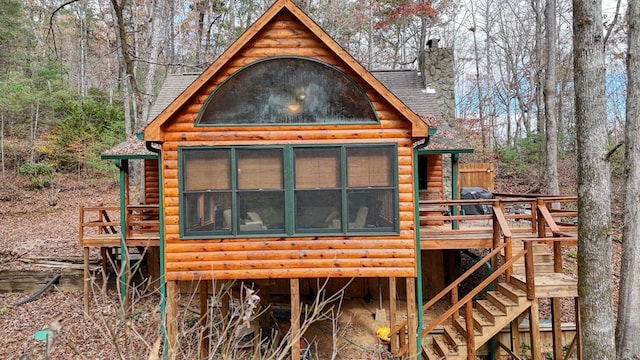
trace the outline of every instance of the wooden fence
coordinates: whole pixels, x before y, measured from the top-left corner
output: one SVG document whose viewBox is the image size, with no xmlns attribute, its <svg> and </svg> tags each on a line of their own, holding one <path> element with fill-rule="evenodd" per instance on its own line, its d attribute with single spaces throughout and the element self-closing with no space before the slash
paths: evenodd
<svg viewBox="0 0 640 360">
<path fill-rule="evenodd" d="M 459 165 L 459 188 L 464 187 L 478 187 L 488 189 L 492 192 L 494 192 L 494 165 L 491 163 L 464 163 Z"/>
</svg>

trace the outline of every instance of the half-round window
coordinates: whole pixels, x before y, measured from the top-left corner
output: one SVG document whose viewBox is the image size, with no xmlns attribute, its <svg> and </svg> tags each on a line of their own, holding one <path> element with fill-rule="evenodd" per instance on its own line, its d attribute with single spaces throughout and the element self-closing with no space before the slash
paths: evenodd
<svg viewBox="0 0 640 360">
<path fill-rule="evenodd" d="M 378 122 L 377 116 L 369 99 L 361 87 L 339 70 L 326 64 L 314 60 L 299 58 L 271 58 L 250 65 L 238 71 L 222 84 L 210 95 L 199 116 L 197 124 L 202 125 L 259 124 L 314 124 L 366 122 Z"/>
</svg>

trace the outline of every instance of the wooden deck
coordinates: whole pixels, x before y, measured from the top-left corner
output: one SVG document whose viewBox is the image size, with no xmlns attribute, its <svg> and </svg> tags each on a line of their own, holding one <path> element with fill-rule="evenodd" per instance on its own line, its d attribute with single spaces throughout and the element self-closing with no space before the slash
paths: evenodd
<svg viewBox="0 0 640 360">
<path fill-rule="evenodd" d="M 536 298 L 559 298 L 568 297 L 573 298 L 578 296 L 577 283 L 577 279 L 569 275 L 561 273 L 555 273 L 546 273 L 536 274 L 533 279 L 535 286 L 534 290 Z M 526 282 L 525 274 L 513 274 L 511 277 L 513 285 L 524 291 L 527 291 Z"/>
<path fill-rule="evenodd" d="M 89 310 L 89 299 L 91 283 L 91 272 L 89 266 L 89 248 L 99 248 L 102 259 L 102 273 L 107 275 L 109 264 L 113 262 L 116 253 L 121 252 L 123 245 L 128 254 L 128 248 L 145 248 L 148 254 L 157 254 L 157 251 L 149 251 L 149 249 L 158 249 L 160 245 L 159 230 L 159 205 L 136 205 L 126 207 L 124 214 L 126 226 L 122 227 L 121 222 L 122 213 L 120 207 L 109 207 L 105 206 L 93 207 L 81 207 L 79 217 L 79 246 L 83 249 L 84 269 L 84 309 L 87 314 Z M 157 264 L 148 264 L 150 274 L 156 272 L 155 276 L 159 278 L 159 259 L 152 260 Z"/>
<path fill-rule="evenodd" d="M 80 207 L 80 216 L 79 245 L 84 248 L 97 247 L 120 247 L 122 239 L 120 216 L 120 207 Z M 136 247 L 139 246 L 159 246 L 159 210 L 157 205 L 136 205 L 127 207 L 126 215 L 125 240 L 126 246 Z"/>
</svg>

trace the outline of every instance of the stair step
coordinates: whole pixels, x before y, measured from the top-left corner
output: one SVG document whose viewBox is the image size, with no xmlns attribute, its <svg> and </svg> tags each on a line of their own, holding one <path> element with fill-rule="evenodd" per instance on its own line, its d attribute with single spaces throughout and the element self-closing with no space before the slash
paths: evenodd
<svg viewBox="0 0 640 360">
<path fill-rule="evenodd" d="M 454 323 L 456 331 L 466 337 L 467 332 L 466 329 L 465 321 L 461 319 L 456 319 Z M 474 325 L 474 335 L 477 336 L 481 336 L 482 334 Z"/>
<path fill-rule="evenodd" d="M 525 292 L 519 288 L 511 284 L 507 283 L 498 283 L 498 291 L 507 297 L 512 301 L 517 304 L 521 304 L 527 300 Z"/>
<path fill-rule="evenodd" d="M 478 300 L 476 303 L 476 308 L 490 321 L 494 323 L 496 322 L 496 318 L 500 318 L 506 316 L 506 312 L 504 312 L 494 305 L 491 301 L 487 300 Z"/>
<path fill-rule="evenodd" d="M 436 353 L 441 356 L 446 357 L 449 355 L 457 355 L 457 349 L 450 345 L 445 338 L 441 335 L 436 335 L 433 337 L 433 341 L 432 345 Z"/>
<path fill-rule="evenodd" d="M 443 328 L 444 332 L 444 336 L 449 343 L 455 346 L 458 350 L 458 352 L 461 352 L 460 347 L 466 347 L 466 341 L 465 337 L 456 330 L 453 326 L 449 325 L 445 325 Z"/>
<path fill-rule="evenodd" d="M 496 307 L 503 312 L 508 313 L 509 309 L 518 305 L 518 304 L 513 301 L 503 294 L 497 291 L 487 291 L 487 299 Z"/>
<path fill-rule="evenodd" d="M 426 360 L 438 360 L 447 359 L 441 355 L 437 354 L 430 344 L 429 346 L 423 346 L 423 353 L 425 356 Z"/>
<path fill-rule="evenodd" d="M 473 316 L 474 327 L 482 334 L 484 334 L 484 329 L 486 328 L 494 325 L 494 323 L 486 318 L 480 311 L 475 308 L 473 310 Z"/>
<path fill-rule="evenodd" d="M 534 265 L 534 269 L 535 273 L 549 273 L 554 272 L 554 266 L 553 262 L 546 262 L 542 263 L 536 262 Z M 521 274 L 525 272 L 525 267 L 523 263 L 521 264 L 516 263 L 513 265 L 513 269 L 514 273 Z"/>
</svg>

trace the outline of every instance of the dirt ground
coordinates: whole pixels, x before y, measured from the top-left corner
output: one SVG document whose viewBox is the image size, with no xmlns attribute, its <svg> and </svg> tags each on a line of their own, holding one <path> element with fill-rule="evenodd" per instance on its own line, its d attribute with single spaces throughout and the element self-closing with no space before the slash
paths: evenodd
<svg viewBox="0 0 640 360">
<path fill-rule="evenodd" d="M 48 359 L 109 359 L 119 358 L 146 359 L 158 335 L 159 325 L 159 296 L 155 293 L 138 298 L 135 322 L 133 326 L 139 334 L 129 335 L 129 342 L 123 340 L 124 335 L 105 325 L 117 322 L 115 314 L 119 304 L 116 290 L 97 292 L 92 301 L 102 304 L 92 304 L 90 317 L 84 316 L 82 309 L 82 291 L 61 289 L 55 286 L 33 301 L 16 307 L 11 305 L 30 297 L 30 292 L 0 293 L 0 359 L 18 359 L 26 353 L 33 359 L 44 359 L 46 354 L 45 341 L 36 340 L 32 336 L 37 332 L 50 326 L 57 318 L 62 325 Z M 38 260 L 47 259 L 81 259 L 82 253 L 78 243 L 79 206 L 118 205 L 118 187 L 114 184 L 88 185 L 84 183 L 76 183 L 71 179 L 62 179 L 63 186 L 41 191 L 26 191 L 16 186 L 9 185 L 0 189 L 0 272 L 17 271 L 39 271 L 51 275 L 64 272 L 63 268 L 47 266 Z M 386 347 L 375 335 L 376 329 L 384 324 L 374 321 L 375 307 L 360 301 L 357 306 L 343 307 L 335 340 L 339 350 L 336 358 L 345 360 L 368 359 L 386 359 Z M 311 326 L 305 337 L 311 344 L 313 359 L 331 358 L 334 338 L 333 322 L 324 320 Z M 94 250 L 92 258 L 98 260 L 98 253 Z"/>
</svg>

